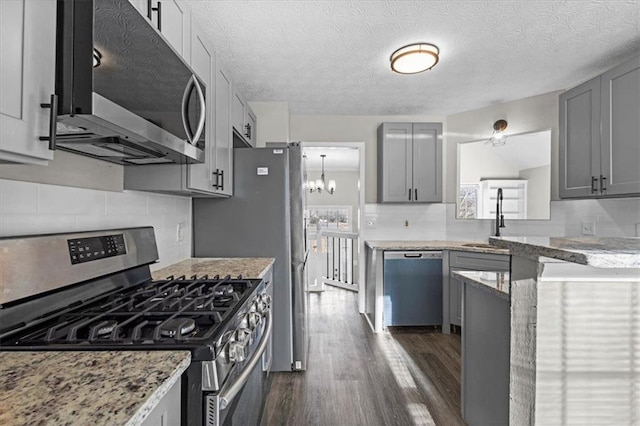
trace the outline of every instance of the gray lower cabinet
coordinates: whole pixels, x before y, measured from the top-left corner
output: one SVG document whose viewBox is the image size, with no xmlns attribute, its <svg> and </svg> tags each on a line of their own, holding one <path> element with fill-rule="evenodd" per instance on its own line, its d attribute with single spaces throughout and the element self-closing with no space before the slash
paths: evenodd
<svg viewBox="0 0 640 426">
<path fill-rule="evenodd" d="M 429 203 L 442 201 L 442 123 L 382 123 L 378 129 L 378 202 L 383 203 Z"/>
<path fill-rule="evenodd" d="M 463 286 L 463 304 L 464 320 L 462 328 L 462 381 L 461 398 L 462 416 L 468 425 L 505 426 L 509 424 L 509 385 L 510 363 L 510 304 L 507 296 L 501 297 L 490 290 L 481 288 L 465 282 Z"/>
<path fill-rule="evenodd" d="M 559 194 L 561 198 L 590 198 L 612 196 L 624 196 L 640 194 L 640 115 L 640 57 L 631 60 L 595 78 L 565 92 L 560 95 L 559 176 L 560 185 Z"/>
<path fill-rule="evenodd" d="M 181 379 L 179 379 L 162 398 L 144 420 L 141 424 L 141 426 L 162 426 L 179 425 L 181 421 Z"/>
<path fill-rule="evenodd" d="M 448 316 L 450 325 L 462 326 L 462 282 L 451 274 L 455 270 L 496 271 L 505 272 L 510 270 L 510 255 L 471 252 L 463 251 L 449 251 L 449 263 L 448 278 L 442 281 L 448 286 L 448 306 L 449 314 Z M 443 325 L 444 332 L 448 332 L 446 321 Z"/>
</svg>

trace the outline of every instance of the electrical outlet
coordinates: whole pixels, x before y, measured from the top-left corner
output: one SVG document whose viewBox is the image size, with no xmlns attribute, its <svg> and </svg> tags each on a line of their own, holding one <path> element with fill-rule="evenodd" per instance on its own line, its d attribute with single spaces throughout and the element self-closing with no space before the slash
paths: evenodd
<svg viewBox="0 0 640 426">
<path fill-rule="evenodd" d="M 366 228 L 369 229 L 375 229 L 377 224 L 377 218 L 374 216 L 367 216 L 366 219 Z"/>
<path fill-rule="evenodd" d="M 184 239 L 184 228 L 185 224 L 184 222 L 180 222 L 177 224 L 176 235 L 176 242 L 182 242 Z"/>
<path fill-rule="evenodd" d="M 409 222 L 410 221 L 406 220 L 404 222 L 404 227 L 407 228 L 409 227 Z"/>
<path fill-rule="evenodd" d="M 590 235 L 595 236 L 596 232 L 595 231 L 595 222 L 582 222 L 582 234 L 585 235 Z"/>
</svg>

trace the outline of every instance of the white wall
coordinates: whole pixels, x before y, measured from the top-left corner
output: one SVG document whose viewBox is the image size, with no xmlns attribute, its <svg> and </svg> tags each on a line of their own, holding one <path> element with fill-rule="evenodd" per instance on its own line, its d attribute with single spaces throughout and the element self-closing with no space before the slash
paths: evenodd
<svg viewBox="0 0 640 426">
<path fill-rule="evenodd" d="M 527 190 L 527 218 L 549 218 L 550 210 L 549 204 L 550 178 L 550 165 L 538 167 L 519 171 L 519 177 L 528 181 Z"/>
<path fill-rule="evenodd" d="M 264 147 L 267 142 L 290 142 L 289 131 L 289 107 L 287 102 L 249 102 L 249 105 L 255 114 L 257 119 L 256 147 Z"/>
<path fill-rule="evenodd" d="M 377 127 L 384 122 L 442 122 L 446 130 L 446 121 L 444 116 L 407 116 L 403 115 L 393 116 L 367 116 L 347 115 L 343 116 L 329 115 L 290 115 L 290 132 L 291 140 L 310 142 L 365 142 L 365 201 L 372 203 L 377 200 Z"/>
<path fill-rule="evenodd" d="M 419 206 L 407 205 L 366 204 L 365 212 L 366 218 L 376 218 L 376 229 L 364 229 L 364 239 L 372 240 L 445 240 L 487 241 L 489 236 L 494 235 L 494 220 L 459 220 L 455 218 L 456 204 L 428 204 Z M 506 228 L 501 229 L 502 236 L 582 236 L 581 229 L 582 222 L 595 222 L 596 237 L 638 237 L 640 218 L 640 197 L 633 198 L 589 200 L 564 200 L 551 202 L 551 220 L 506 220 Z M 404 220 L 409 220 L 409 227 L 404 226 Z"/>
<path fill-rule="evenodd" d="M 10 180 L 0 179 L 0 236 L 29 235 L 47 233 L 68 232 L 143 226 L 154 226 L 159 253 L 160 263 L 153 265 L 152 269 L 163 267 L 191 256 L 192 239 L 191 218 L 191 198 L 132 191 L 116 192 Z M 182 224 L 184 228 L 182 241 L 177 241 L 177 224 Z"/>
</svg>

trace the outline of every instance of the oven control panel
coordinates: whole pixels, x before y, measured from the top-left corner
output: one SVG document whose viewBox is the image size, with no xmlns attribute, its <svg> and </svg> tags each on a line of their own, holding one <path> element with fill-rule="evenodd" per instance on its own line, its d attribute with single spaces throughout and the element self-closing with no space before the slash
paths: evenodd
<svg viewBox="0 0 640 426">
<path fill-rule="evenodd" d="M 127 253 L 123 234 L 71 239 L 67 240 L 71 262 L 73 264 L 78 264 L 125 254 Z"/>
</svg>

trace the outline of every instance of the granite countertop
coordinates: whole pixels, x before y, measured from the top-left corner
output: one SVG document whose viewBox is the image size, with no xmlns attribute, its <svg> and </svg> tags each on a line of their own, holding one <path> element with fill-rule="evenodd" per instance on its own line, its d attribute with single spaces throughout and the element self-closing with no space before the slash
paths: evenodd
<svg viewBox="0 0 640 426">
<path fill-rule="evenodd" d="M 371 241 L 369 240 L 364 243 L 369 247 L 378 250 L 452 250 L 496 254 L 509 254 L 508 250 L 496 247 L 486 243 L 467 241 L 428 240 L 420 241 L 388 241 L 384 240 L 378 241 Z"/>
<path fill-rule="evenodd" d="M 498 296 L 508 300 L 510 292 L 510 279 L 509 272 L 481 271 L 453 271 L 452 274 L 459 277 L 467 283 L 468 283 L 482 289 L 487 290 Z"/>
<path fill-rule="evenodd" d="M 189 351 L 63 351 L 43 352 L 0 352 L 0 425 L 40 425 L 139 425 L 189 366 L 191 358 Z"/>
<path fill-rule="evenodd" d="M 508 249 L 512 254 L 537 260 L 541 256 L 601 268 L 640 268 L 640 238 L 594 237 L 491 237 L 490 242 L 498 247 Z"/>
<path fill-rule="evenodd" d="M 184 275 L 188 278 L 194 275 L 201 276 L 207 274 L 211 277 L 215 275 L 236 277 L 240 275 L 244 278 L 262 278 L 268 270 L 274 263 L 275 259 L 271 258 L 190 258 L 161 269 L 152 272 L 152 279 L 163 279 L 170 276 L 178 277 Z"/>
</svg>

